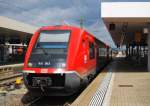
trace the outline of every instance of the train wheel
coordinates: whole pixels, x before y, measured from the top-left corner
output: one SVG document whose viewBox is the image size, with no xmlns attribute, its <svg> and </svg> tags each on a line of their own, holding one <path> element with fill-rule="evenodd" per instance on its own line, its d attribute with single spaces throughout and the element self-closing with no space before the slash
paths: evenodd
<svg viewBox="0 0 150 106">
<path fill-rule="evenodd" d="M 86 76 L 86 78 L 82 79 L 81 83 L 81 87 L 84 88 L 89 84 L 89 80 Z"/>
<path fill-rule="evenodd" d="M 28 92 L 25 94 L 24 95 L 21 99 L 21 100 L 23 104 L 27 104 L 34 100 L 36 98 L 40 96 L 36 96 L 32 94 L 34 93 Z"/>
<path fill-rule="evenodd" d="M 91 73 L 88 77 L 89 82 L 91 82 L 95 77 L 96 76 L 92 74 Z"/>
</svg>

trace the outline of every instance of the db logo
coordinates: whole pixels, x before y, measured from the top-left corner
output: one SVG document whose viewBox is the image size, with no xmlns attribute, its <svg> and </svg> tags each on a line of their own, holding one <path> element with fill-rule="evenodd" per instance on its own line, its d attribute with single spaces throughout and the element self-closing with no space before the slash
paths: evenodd
<svg viewBox="0 0 150 106">
<path fill-rule="evenodd" d="M 41 73 L 48 73 L 48 69 L 41 69 Z"/>
</svg>

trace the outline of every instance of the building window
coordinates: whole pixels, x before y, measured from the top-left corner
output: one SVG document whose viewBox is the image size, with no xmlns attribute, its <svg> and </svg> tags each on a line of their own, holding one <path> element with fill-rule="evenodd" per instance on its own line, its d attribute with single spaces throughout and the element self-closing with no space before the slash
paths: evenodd
<svg viewBox="0 0 150 106">
<path fill-rule="evenodd" d="M 90 59 L 94 59 L 95 57 L 95 53 L 94 44 L 90 42 L 89 45 L 90 55 Z"/>
</svg>

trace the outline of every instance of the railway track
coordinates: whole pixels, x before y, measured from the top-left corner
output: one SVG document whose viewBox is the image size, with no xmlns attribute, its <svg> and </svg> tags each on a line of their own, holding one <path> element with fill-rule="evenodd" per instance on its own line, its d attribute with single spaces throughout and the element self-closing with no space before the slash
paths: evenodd
<svg viewBox="0 0 150 106">
<path fill-rule="evenodd" d="M 15 74 L 4 78 L 0 78 L 0 89 L 4 91 L 12 91 L 12 90 L 15 90 L 16 88 L 20 88 L 20 85 L 18 86 L 18 85 L 16 85 L 16 80 L 18 78 L 22 80 L 22 73 L 19 74 Z M 21 84 L 21 83 L 20 84 Z"/>
<path fill-rule="evenodd" d="M 60 97 L 58 96 L 54 97 L 50 97 L 46 96 L 38 97 L 33 100 L 29 103 L 24 106 L 70 106 L 73 101 L 78 97 L 77 95 L 73 95 L 73 96 Z"/>
<path fill-rule="evenodd" d="M 22 73 L 20 73 L 16 74 L 10 75 L 6 77 L 0 78 L 0 86 L 4 85 L 8 83 L 12 83 L 15 82 L 16 78 L 19 78 L 17 77 L 22 78 Z"/>
<path fill-rule="evenodd" d="M 0 66 L 0 88 L 6 88 L 6 89 L 13 85 L 15 85 L 16 78 L 18 78 L 22 79 L 22 74 L 21 69 L 22 71 L 23 64 L 16 64 L 14 65 L 8 65 Z"/>
<path fill-rule="evenodd" d="M 43 96 L 45 95 L 41 96 L 35 97 L 31 94 L 28 92 L 27 95 L 26 93 L 22 99 L 23 106 L 70 106 L 73 102 L 81 93 L 84 89 L 81 90 L 73 95 L 69 96 Z"/>
</svg>

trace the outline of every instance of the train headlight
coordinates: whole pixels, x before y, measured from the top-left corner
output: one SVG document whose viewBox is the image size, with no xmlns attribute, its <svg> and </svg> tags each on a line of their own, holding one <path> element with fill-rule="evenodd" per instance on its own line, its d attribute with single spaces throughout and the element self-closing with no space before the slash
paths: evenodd
<svg viewBox="0 0 150 106">
<path fill-rule="evenodd" d="M 62 63 L 62 67 L 66 67 L 66 63 Z"/>
<path fill-rule="evenodd" d="M 27 74 L 30 73 L 35 73 L 35 71 L 33 70 L 23 70 L 23 73 Z"/>
<path fill-rule="evenodd" d="M 61 69 L 57 69 L 56 71 L 53 72 L 56 73 L 64 73 L 64 70 L 60 68 Z"/>
<path fill-rule="evenodd" d="M 28 64 L 29 67 L 32 67 L 33 65 L 30 61 Z"/>
</svg>

